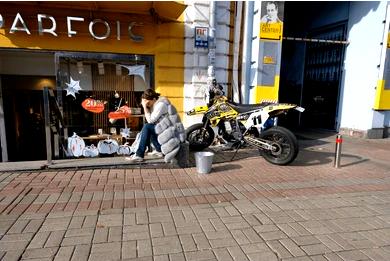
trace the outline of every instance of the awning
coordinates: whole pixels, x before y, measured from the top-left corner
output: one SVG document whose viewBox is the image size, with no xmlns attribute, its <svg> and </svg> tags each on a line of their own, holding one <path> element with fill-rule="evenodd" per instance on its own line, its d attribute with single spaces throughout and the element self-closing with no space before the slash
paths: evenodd
<svg viewBox="0 0 390 261">
<path fill-rule="evenodd" d="M 2 3 L 33 5 L 43 8 L 43 7 L 52 8 L 62 8 L 78 10 L 84 10 L 104 12 L 113 12 L 131 14 L 151 15 L 152 13 L 157 14 L 159 18 L 170 20 L 177 20 L 187 7 L 183 2 L 173 1 L 68 1 L 70 2 L 62 1 L 27 1 L 19 2 L 2 2 Z"/>
</svg>

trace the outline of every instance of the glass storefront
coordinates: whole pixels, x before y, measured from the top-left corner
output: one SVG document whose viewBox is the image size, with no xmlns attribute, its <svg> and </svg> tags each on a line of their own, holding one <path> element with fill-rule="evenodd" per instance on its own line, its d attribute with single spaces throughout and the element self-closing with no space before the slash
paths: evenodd
<svg viewBox="0 0 390 261">
<path fill-rule="evenodd" d="M 54 67 L 55 76 L 45 75 L 1 75 L 1 83 L 4 113 L 4 122 L 6 129 L 8 161 L 46 160 L 44 105 L 44 89 L 47 87 L 52 95 L 50 99 L 50 124 L 52 155 L 56 158 L 65 158 L 70 157 L 68 149 L 68 138 L 74 133 L 83 138 L 86 146 L 97 145 L 100 140 L 114 137 L 119 145 L 133 140 L 134 136 L 142 127 L 144 120 L 140 105 L 141 95 L 146 88 L 154 88 L 154 57 L 150 55 L 139 55 L 109 54 L 81 52 L 56 52 L 49 55 L 53 63 L 47 67 Z M 131 117 L 110 119 L 111 113 L 116 112 L 123 106 L 127 106 L 132 114 Z M 29 67 L 22 60 L 13 60 L 14 66 Z M 129 72 L 133 67 L 141 67 L 143 71 Z M 77 88 L 72 93 L 71 83 L 77 83 Z M 125 137 L 120 133 L 127 130 L 131 132 Z M 21 51 L 27 55 L 36 53 L 33 51 Z"/>
</svg>

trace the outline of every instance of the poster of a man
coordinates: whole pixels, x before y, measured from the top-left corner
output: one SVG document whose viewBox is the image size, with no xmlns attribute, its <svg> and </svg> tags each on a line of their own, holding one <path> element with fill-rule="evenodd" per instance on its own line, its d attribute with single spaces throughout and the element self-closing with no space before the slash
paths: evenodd
<svg viewBox="0 0 390 261">
<path fill-rule="evenodd" d="M 261 23 L 268 23 L 266 24 L 273 23 L 278 23 L 282 22 L 283 18 L 283 10 L 279 10 L 280 6 L 279 6 L 278 2 L 272 1 L 268 1 L 266 2 L 262 2 L 262 6 L 261 11 L 262 14 Z M 283 9 L 283 4 L 282 7 Z"/>
</svg>

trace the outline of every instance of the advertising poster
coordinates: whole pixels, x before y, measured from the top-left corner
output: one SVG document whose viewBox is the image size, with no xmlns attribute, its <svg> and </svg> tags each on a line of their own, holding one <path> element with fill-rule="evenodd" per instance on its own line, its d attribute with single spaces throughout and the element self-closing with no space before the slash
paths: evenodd
<svg viewBox="0 0 390 261">
<path fill-rule="evenodd" d="M 262 1 L 261 11 L 260 32 L 260 39 L 278 40 L 278 41 L 282 40 L 283 29 L 284 1 Z"/>
</svg>

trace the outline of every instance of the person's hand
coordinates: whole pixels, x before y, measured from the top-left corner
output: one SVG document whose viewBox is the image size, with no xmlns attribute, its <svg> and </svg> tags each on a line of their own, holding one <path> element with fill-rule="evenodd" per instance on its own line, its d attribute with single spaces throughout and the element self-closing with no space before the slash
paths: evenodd
<svg viewBox="0 0 390 261">
<path fill-rule="evenodd" d="M 147 107 L 147 100 L 146 99 L 142 99 L 141 102 L 141 104 L 145 110 Z"/>
</svg>

